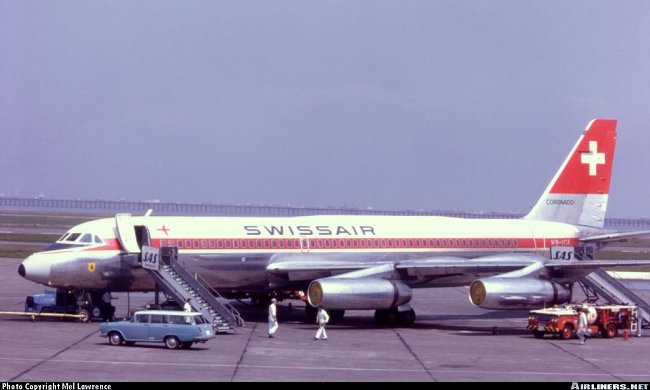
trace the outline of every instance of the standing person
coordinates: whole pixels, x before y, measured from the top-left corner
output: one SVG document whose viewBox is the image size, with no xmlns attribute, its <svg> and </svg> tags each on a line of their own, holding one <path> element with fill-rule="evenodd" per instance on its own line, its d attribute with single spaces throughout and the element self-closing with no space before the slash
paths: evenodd
<svg viewBox="0 0 650 390">
<path fill-rule="evenodd" d="M 580 343 L 581 345 L 585 344 L 588 335 L 591 331 L 588 324 L 588 320 L 587 315 L 589 311 L 587 307 L 583 307 L 579 315 L 578 325 L 577 336 L 582 339 Z"/>
<path fill-rule="evenodd" d="M 114 308 L 111 303 L 112 300 L 117 298 L 112 296 L 111 292 L 110 291 L 106 291 L 102 296 L 102 313 L 103 321 L 111 321 L 113 317 L 114 312 Z"/>
<path fill-rule="evenodd" d="M 269 326 L 268 335 L 269 338 L 273 338 L 274 334 L 277 330 L 279 325 L 278 326 L 277 315 L 277 299 L 272 297 L 271 302 L 271 303 L 269 307 L 268 322 Z"/>
<path fill-rule="evenodd" d="M 183 307 L 183 310 L 186 312 L 192 312 L 191 298 L 187 298 L 185 303 Z"/>
<path fill-rule="evenodd" d="M 326 325 L 329 321 L 329 316 L 327 312 L 323 309 L 322 305 L 319 305 L 316 320 L 319 326 L 318 330 L 314 337 L 315 340 L 319 340 L 322 333 L 322 340 L 327 340 L 327 334 L 325 328 Z"/>
</svg>

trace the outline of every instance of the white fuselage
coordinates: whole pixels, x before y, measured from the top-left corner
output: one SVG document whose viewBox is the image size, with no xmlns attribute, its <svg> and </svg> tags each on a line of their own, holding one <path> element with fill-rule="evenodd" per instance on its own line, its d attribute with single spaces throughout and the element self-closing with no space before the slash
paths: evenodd
<svg viewBox="0 0 650 390">
<path fill-rule="evenodd" d="M 281 218 L 267 217 L 181 217 L 147 216 L 130 218 L 134 228 L 147 231 L 150 245 L 156 247 L 177 246 L 180 260 L 197 270 L 217 289 L 233 291 L 262 291 L 269 288 L 268 267 L 279 258 L 285 261 L 317 262 L 327 260 L 362 262 L 366 260 L 376 263 L 448 256 L 468 258 L 504 253 L 527 253 L 548 257 L 552 246 L 574 246 L 578 244 L 579 230 L 571 225 L 553 222 L 510 219 L 466 219 L 443 217 L 361 216 L 308 216 Z M 77 225 L 67 233 L 78 234 L 75 242 L 65 236 L 54 244 L 51 250 L 31 255 L 23 264 L 26 278 L 47 285 L 70 288 L 109 288 L 114 291 L 127 290 L 151 290 L 155 284 L 142 269 L 132 269 L 124 265 L 121 259 L 127 252 L 121 243 L 114 217 Z M 84 243 L 78 241 L 87 234 L 101 238 Z"/>
</svg>

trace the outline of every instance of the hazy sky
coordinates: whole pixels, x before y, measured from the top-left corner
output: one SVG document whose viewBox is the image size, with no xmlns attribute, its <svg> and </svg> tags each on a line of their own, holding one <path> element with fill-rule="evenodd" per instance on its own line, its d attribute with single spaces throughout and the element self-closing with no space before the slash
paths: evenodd
<svg viewBox="0 0 650 390">
<path fill-rule="evenodd" d="M 650 217 L 650 2 L 644 1 L 337 1 L 0 1 L 0 193 L 7 195 L 111 199 L 319 206 L 356 206 L 389 209 L 445 209 L 528 212 L 590 120 L 597 117 L 618 118 L 618 140 L 608 217 Z"/>
</svg>

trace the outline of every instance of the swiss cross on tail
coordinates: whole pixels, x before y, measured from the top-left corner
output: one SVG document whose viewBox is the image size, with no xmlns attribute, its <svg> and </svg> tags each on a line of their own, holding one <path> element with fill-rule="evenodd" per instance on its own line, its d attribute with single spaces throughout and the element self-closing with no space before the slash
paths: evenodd
<svg viewBox="0 0 650 390">
<path fill-rule="evenodd" d="M 561 222 L 592 227 L 602 227 L 607 205 L 616 137 L 616 120 L 606 119 L 595 119 L 589 123 L 586 130 L 580 137 L 577 142 L 535 206 L 525 218 L 532 220 L 540 220 Z"/>
<path fill-rule="evenodd" d="M 589 152 L 581 152 L 581 163 L 589 165 L 589 176 L 597 176 L 597 166 L 600 164 L 605 164 L 605 153 L 598 153 L 598 141 L 589 141 Z"/>
<path fill-rule="evenodd" d="M 565 162 L 563 168 L 558 172 L 550 192 L 554 194 L 607 194 L 609 190 L 610 179 L 616 138 L 616 120 L 596 119 L 591 122 Z"/>
</svg>

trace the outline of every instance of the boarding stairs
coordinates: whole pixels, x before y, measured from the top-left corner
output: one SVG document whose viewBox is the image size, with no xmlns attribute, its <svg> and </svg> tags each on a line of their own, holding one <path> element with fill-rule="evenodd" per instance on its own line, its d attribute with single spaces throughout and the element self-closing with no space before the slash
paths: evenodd
<svg viewBox="0 0 650 390">
<path fill-rule="evenodd" d="M 585 294 L 587 302 L 594 303 L 600 296 L 612 304 L 634 304 L 638 306 L 642 323 L 641 325 L 644 329 L 650 327 L 650 305 L 643 299 L 633 292 L 622 283 L 617 280 L 602 269 L 598 269 L 588 275 L 579 282 L 579 284 Z"/>
<path fill-rule="evenodd" d="M 157 270 L 151 269 L 146 269 L 154 279 L 158 287 L 167 295 L 173 298 L 181 305 L 190 297 L 194 310 L 202 313 L 207 320 L 212 323 L 216 333 L 237 333 L 237 328 L 245 325 L 239 312 L 198 274 L 194 272 L 177 260 L 178 253 L 176 247 L 162 247 L 160 251 L 160 266 Z"/>
</svg>

